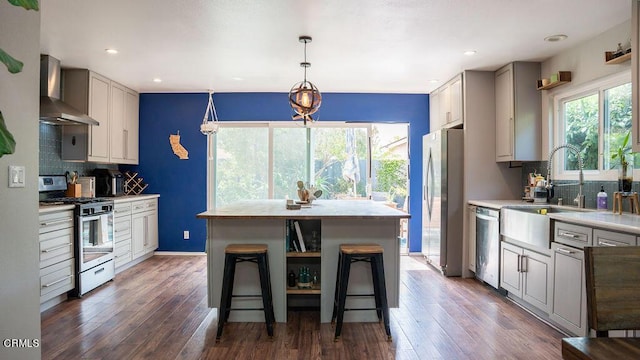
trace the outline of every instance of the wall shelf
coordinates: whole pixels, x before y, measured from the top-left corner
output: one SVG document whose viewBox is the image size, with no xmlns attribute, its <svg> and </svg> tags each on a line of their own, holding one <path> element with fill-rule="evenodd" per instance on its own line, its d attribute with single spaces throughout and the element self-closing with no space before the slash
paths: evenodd
<svg viewBox="0 0 640 360">
<path fill-rule="evenodd" d="M 321 253 L 319 252 L 312 252 L 306 251 L 308 252 L 287 252 L 286 255 L 287 257 L 292 258 L 298 257 L 299 258 L 304 258 L 321 257 Z"/>
<path fill-rule="evenodd" d="M 605 64 L 610 65 L 620 64 L 627 61 L 631 59 L 631 52 L 625 54 L 621 56 L 615 57 L 613 56 L 614 52 L 608 51 L 606 52 L 605 53 Z"/>
<path fill-rule="evenodd" d="M 287 294 L 294 295 L 317 295 L 321 294 L 321 290 L 319 286 L 314 286 L 314 288 L 310 289 L 300 289 L 296 287 L 287 287 Z"/>
<path fill-rule="evenodd" d="M 571 72 L 569 71 L 559 71 L 557 74 L 557 80 L 546 85 L 542 85 L 542 80 L 538 80 L 537 83 L 537 89 L 540 90 L 546 90 L 551 89 L 564 84 L 571 82 Z"/>
</svg>

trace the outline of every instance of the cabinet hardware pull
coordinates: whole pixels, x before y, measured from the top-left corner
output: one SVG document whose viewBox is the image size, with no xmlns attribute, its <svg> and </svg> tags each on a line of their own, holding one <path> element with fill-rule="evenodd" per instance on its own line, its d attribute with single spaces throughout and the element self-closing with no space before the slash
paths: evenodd
<svg viewBox="0 0 640 360">
<path fill-rule="evenodd" d="M 528 257 L 524 255 L 520 257 L 521 265 L 520 264 L 521 272 L 527 272 L 526 263 L 525 259 Z"/>
<path fill-rule="evenodd" d="M 64 248 L 68 247 L 72 245 L 72 243 L 69 243 L 61 245 L 55 247 L 42 250 L 40 251 L 43 253 L 47 253 L 51 252 Z"/>
<path fill-rule="evenodd" d="M 104 271 L 105 270 L 104 266 L 103 268 L 101 268 L 95 271 L 94 274 L 97 274 Z"/>
<path fill-rule="evenodd" d="M 40 223 L 41 228 L 42 227 L 59 224 L 73 221 L 73 219 L 71 218 L 63 218 L 65 219 L 55 220 L 50 222 L 46 222 Z"/>
<path fill-rule="evenodd" d="M 601 240 L 599 240 L 598 243 L 599 245 L 606 246 L 614 247 L 618 245 L 615 244 L 607 241 Z"/>
<path fill-rule="evenodd" d="M 521 272 L 521 255 L 517 255 L 517 272 Z"/>
<path fill-rule="evenodd" d="M 562 248 L 558 248 L 555 250 L 561 253 L 568 254 L 572 254 L 575 252 L 568 249 Z"/>
<path fill-rule="evenodd" d="M 65 277 L 52 282 L 41 286 L 43 287 L 41 288 L 45 288 L 50 287 L 56 284 L 66 280 L 72 277 L 72 275 L 67 275 Z"/>
<path fill-rule="evenodd" d="M 558 235 L 568 237 L 575 239 L 580 237 L 579 235 L 568 232 L 560 232 L 560 234 Z"/>
</svg>

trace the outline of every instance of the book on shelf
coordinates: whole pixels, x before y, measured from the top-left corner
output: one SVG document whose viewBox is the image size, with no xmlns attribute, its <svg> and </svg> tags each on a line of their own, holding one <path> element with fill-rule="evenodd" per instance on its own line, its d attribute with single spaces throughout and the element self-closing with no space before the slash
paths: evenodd
<svg viewBox="0 0 640 360">
<path fill-rule="evenodd" d="M 298 221 L 294 221 L 294 224 L 297 236 L 299 248 L 300 248 L 300 252 L 306 252 L 306 248 L 302 234 L 299 222 Z"/>
<path fill-rule="evenodd" d="M 291 251 L 292 246 L 291 243 L 291 235 L 290 220 L 286 220 L 285 227 L 285 248 L 287 252 Z"/>
</svg>

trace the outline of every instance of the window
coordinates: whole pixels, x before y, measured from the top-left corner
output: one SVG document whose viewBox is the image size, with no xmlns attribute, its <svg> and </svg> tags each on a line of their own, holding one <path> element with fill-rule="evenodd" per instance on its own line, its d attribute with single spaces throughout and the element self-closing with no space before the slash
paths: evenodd
<svg viewBox="0 0 640 360">
<path fill-rule="evenodd" d="M 626 135 L 631 129 L 631 89 L 630 76 L 628 71 L 588 85 L 567 93 L 560 93 L 555 98 L 555 105 L 558 110 L 556 145 L 569 144 L 579 147 L 586 179 L 591 180 L 614 180 L 616 176 L 616 160 L 611 157 L 612 153 L 622 144 Z M 578 169 L 578 155 L 564 149 L 554 157 L 553 171 L 553 179 L 576 179 L 576 173 Z M 631 145 L 631 139 L 627 144 Z"/>
<path fill-rule="evenodd" d="M 353 124 L 322 122 L 306 128 L 292 122 L 254 123 L 238 123 L 223 123 L 216 136 L 214 156 L 210 173 L 215 185 L 211 190 L 214 207 L 245 199 L 280 199 L 297 197 L 297 181 L 301 180 L 308 186 L 312 185 L 323 191 L 321 199 L 365 199 L 374 194 L 374 200 L 386 201 L 402 209 L 407 196 L 408 182 L 408 124 L 377 124 L 361 123 Z"/>
</svg>

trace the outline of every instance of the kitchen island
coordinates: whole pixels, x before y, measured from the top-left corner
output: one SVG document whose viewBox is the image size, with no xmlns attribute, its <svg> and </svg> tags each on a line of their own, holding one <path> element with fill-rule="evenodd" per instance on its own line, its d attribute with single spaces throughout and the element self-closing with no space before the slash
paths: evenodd
<svg viewBox="0 0 640 360">
<path fill-rule="evenodd" d="M 286 210 L 285 200 L 250 200 L 237 202 L 201 213 L 196 216 L 207 220 L 208 298 L 209 307 L 215 308 L 219 306 L 224 264 L 224 249 L 228 244 L 241 243 L 260 243 L 268 245 L 269 264 L 272 287 L 275 317 L 277 322 L 286 322 L 288 302 L 293 296 L 318 298 L 321 322 L 331 322 L 337 267 L 339 245 L 345 243 L 372 243 L 381 245 L 384 250 L 385 277 L 389 307 L 398 307 L 400 258 L 398 237 L 400 230 L 400 219 L 410 218 L 409 214 L 377 202 L 366 200 L 318 200 L 297 210 Z M 319 269 L 319 284 L 309 291 L 287 287 L 287 273 L 304 263 L 306 258 L 314 269 Z M 257 269 L 240 264 L 235 275 L 234 294 L 260 294 Z M 373 293 L 369 263 L 353 263 L 349 286 L 349 293 L 366 294 Z M 296 235 L 289 225 L 297 220 L 303 229 L 303 237 L 307 243 L 311 233 L 315 232 L 320 241 L 320 251 L 304 253 L 288 251 L 288 244 Z M 231 311 L 229 321 L 264 321 L 263 311 Z M 345 321 L 378 321 L 374 311 L 354 311 L 345 313 Z M 373 297 L 348 298 L 347 307 L 374 307 Z M 260 299 L 248 300 L 235 298 L 234 307 L 261 308 Z"/>
</svg>

